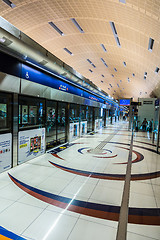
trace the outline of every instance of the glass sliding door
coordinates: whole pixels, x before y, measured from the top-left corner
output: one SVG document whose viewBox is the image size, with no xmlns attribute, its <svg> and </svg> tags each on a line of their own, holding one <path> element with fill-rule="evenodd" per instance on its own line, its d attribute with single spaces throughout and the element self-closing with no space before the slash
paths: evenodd
<svg viewBox="0 0 160 240">
<path fill-rule="evenodd" d="M 57 145 L 57 125 L 56 121 L 57 117 L 57 102 L 55 101 L 47 101 L 46 106 L 47 115 L 46 128 L 46 148 L 48 149 L 52 148 Z"/>
<path fill-rule="evenodd" d="M 87 132 L 92 132 L 93 130 L 93 107 L 87 106 Z"/>
<path fill-rule="evenodd" d="M 58 102 L 58 106 L 57 121 L 57 144 L 61 144 L 66 142 L 67 137 L 66 136 L 66 109 L 67 105 L 66 103 Z"/>
</svg>

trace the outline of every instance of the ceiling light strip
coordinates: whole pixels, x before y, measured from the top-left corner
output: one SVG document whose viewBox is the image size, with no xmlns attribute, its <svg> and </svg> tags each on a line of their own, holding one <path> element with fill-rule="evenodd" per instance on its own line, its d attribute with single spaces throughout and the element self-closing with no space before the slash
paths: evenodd
<svg viewBox="0 0 160 240">
<path fill-rule="evenodd" d="M 72 21 L 77 28 L 81 33 L 84 33 L 83 29 L 82 29 L 78 23 L 75 18 L 71 18 Z"/>
<path fill-rule="evenodd" d="M 65 34 L 51 21 L 52 22 L 48 22 L 52 28 L 53 28 L 62 36 Z"/>
<path fill-rule="evenodd" d="M 104 51 L 104 52 L 108 52 L 107 51 L 105 47 L 104 44 L 100 44 L 102 48 Z"/>
<path fill-rule="evenodd" d="M 152 52 L 154 43 L 154 39 L 150 38 L 149 39 L 148 49 L 151 53 Z"/>
<path fill-rule="evenodd" d="M 73 54 L 68 48 L 64 48 L 65 51 L 71 55 L 73 55 Z"/>
<path fill-rule="evenodd" d="M 108 68 L 108 66 L 103 58 L 101 58 L 101 60 L 106 67 Z"/>
<path fill-rule="evenodd" d="M 119 48 L 120 47 L 121 47 L 120 41 L 118 36 L 116 28 L 114 22 L 111 22 L 110 20 L 110 25 L 114 36 L 117 44 Z"/>
<path fill-rule="evenodd" d="M 159 70 L 159 67 L 156 67 L 155 72 L 156 73 L 158 74 Z"/>
<path fill-rule="evenodd" d="M 2 1 L 12 8 L 16 7 L 16 5 L 10 1 L 8 0 L 2 0 Z"/>
</svg>

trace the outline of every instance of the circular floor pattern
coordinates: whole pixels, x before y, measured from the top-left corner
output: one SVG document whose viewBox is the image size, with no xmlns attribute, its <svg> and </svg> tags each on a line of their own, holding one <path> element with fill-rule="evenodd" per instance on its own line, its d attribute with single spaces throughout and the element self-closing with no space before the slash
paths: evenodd
<svg viewBox="0 0 160 240">
<path fill-rule="evenodd" d="M 81 175 L 86 177 L 90 176 L 91 178 L 95 178 L 111 180 L 117 180 L 124 181 L 125 179 L 125 174 L 112 174 L 93 172 L 87 171 L 70 168 L 65 167 L 61 165 L 49 161 L 50 163 L 56 167 L 61 169 L 61 170 L 69 172 L 74 174 Z M 160 177 L 160 171 L 156 171 L 156 172 L 145 173 L 139 174 L 131 174 L 131 181 L 145 180 L 152 179 Z M 85 147 L 78 149 L 78 151 L 81 154 L 92 153 L 93 155 L 93 157 L 99 158 L 114 158 L 118 155 L 107 156 L 109 157 L 103 156 L 101 157 L 100 154 L 103 154 L 112 153 L 112 151 L 108 149 L 100 149 L 102 150 L 98 152 L 96 156 L 95 157 L 95 152 L 94 154 L 92 150 L 90 153 L 90 148 L 89 147 Z M 141 153 L 134 150 L 133 151 L 136 155 L 136 159 L 132 160 L 132 163 L 137 163 L 143 160 L 145 158 L 144 157 Z M 134 145 L 133 146 L 138 148 L 147 150 L 156 153 L 156 151 L 152 149 L 146 147 Z M 131 145 L 129 144 L 117 142 L 110 142 L 107 144 L 117 144 L 129 146 Z M 130 151 L 129 150 L 128 148 L 118 146 L 118 148 L 119 148 Z M 115 164 L 127 164 L 127 162 L 122 162 L 120 163 L 112 163 Z M 85 150 L 88 149 L 87 151 Z"/>
</svg>

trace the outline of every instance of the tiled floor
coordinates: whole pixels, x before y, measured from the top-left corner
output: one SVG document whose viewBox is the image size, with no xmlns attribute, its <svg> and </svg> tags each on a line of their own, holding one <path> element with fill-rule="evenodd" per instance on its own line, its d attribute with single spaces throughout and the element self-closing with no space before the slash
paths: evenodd
<svg viewBox="0 0 160 240">
<path fill-rule="evenodd" d="M 116 240 L 119 212 L 122 198 L 126 169 L 130 145 L 131 136 L 131 132 L 127 130 L 127 123 L 123 122 L 108 127 L 93 135 L 88 135 L 76 140 L 71 145 L 57 151 L 51 152 L 32 160 L 1 174 L 0 175 L 0 226 L 10 231 L 5 239 L 59 240 L 91 240 L 95 239 L 106 240 Z M 155 146 L 149 145 L 152 143 L 149 134 L 142 132 L 134 133 L 132 162 L 132 170 L 131 175 L 136 181 L 131 180 L 130 188 L 129 211 L 129 221 L 127 229 L 127 240 L 160 240 L 160 155 L 150 150 L 155 150 Z M 0 229 L 0 240 L 5 231 Z M 9 178 L 8 172 L 13 178 Z M 12 238 L 10 234 L 15 234 Z"/>
</svg>

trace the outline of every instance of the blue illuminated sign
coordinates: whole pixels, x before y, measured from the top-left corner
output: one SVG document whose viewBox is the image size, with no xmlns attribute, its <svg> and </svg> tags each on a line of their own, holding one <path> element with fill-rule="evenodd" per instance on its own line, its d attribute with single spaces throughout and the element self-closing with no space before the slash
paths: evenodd
<svg viewBox="0 0 160 240">
<path fill-rule="evenodd" d="M 73 94 L 83 97 L 87 98 L 94 101 L 104 103 L 104 99 L 101 98 L 92 94 L 69 83 L 64 82 L 64 81 L 59 79 L 55 77 L 40 71 L 29 66 L 24 64 L 22 64 L 22 78 L 30 81 L 44 85 L 55 89 Z"/>
<path fill-rule="evenodd" d="M 120 106 L 129 106 L 130 104 L 130 99 L 120 99 L 119 102 Z"/>
</svg>

